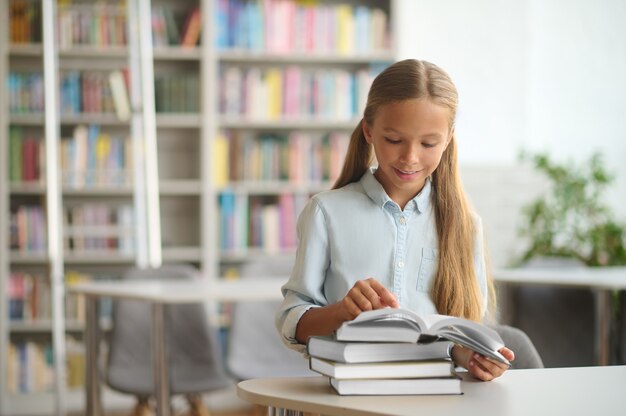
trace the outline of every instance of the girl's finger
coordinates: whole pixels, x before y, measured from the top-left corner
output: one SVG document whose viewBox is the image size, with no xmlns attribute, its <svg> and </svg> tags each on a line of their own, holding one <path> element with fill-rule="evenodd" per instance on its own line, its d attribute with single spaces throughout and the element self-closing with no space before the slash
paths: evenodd
<svg viewBox="0 0 626 416">
<path fill-rule="evenodd" d="M 375 279 L 368 279 L 370 282 L 371 288 L 375 291 L 377 295 L 382 301 L 385 305 L 393 307 L 398 307 L 399 305 L 395 296 L 392 292 L 391 292 L 383 285 Z"/>
<path fill-rule="evenodd" d="M 494 378 L 492 374 L 484 368 L 482 366 L 479 362 L 472 358 L 468 364 L 469 368 L 468 369 L 472 376 L 481 380 L 485 381 L 489 381 Z"/>
</svg>

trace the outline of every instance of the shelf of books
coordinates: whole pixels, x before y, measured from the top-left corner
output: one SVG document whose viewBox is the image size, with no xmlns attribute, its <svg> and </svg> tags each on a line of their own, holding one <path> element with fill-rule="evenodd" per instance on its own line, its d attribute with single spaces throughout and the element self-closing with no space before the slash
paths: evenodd
<svg viewBox="0 0 626 416">
<path fill-rule="evenodd" d="M 246 275 L 246 263 L 292 263 L 295 251 L 297 215 L 312 194 L 330 189 L 341 168 L 351 131 L 357 126 L 371 79 L 395 57 L 393 37 L 394 0 L 271 0 L 152 0 L 154 81 L 163 262 L 191 263 L 212 277 Z M 138 215 L 133 204 L 134 178 L 130 126 L 127 17 L 125 0 L 57 0 L 60 125 L 60 153 L 64 257 L 67 284 L 84 279 L 114 278 L 136 262 L 133 218 Z M 0 247 L 0 414 L 45 414 L 53 409 L 50 381 L 51 339 L 50 302 L 46 248 L 43 50 L 41 40 L 41 0 L 6 0 L 0 10 L 0 74 L 7 91 L 0 98 L 0 142 L 0 231 L 9 243 Z M 82 407 L 82 325 L 79 301 L 68 296 L 67 316 L 69 409 Z M 228 323 L 228 316 L 219 316 L 219 322 Z"/>
<path fill-rule="evenodd" d="M 218 101 L 216 107 L 218 117 L 213 160 L 228 161 L 216 163 L 215 181 L 219 223 L 220 272 L 237 273 L 238 267 L 245 274 L 246 263 L 274 258 L 278 262 L 292 263 L 297 242 L 295 229 L 298 215 L 312 194 L 331 188 L 341 169 L 351 132 L 358 124 L 369 86 L 374 76 L 393 59 L 392 25 L 393 1 L 317 1 L 309 2 L 216 0 L 215 4 Z"/>
<path fill-rule="evenodd" d="M 129 119 L 130 115 L 128 61 L 127 6 L 124 0 L 101 1 L 70 0 L 57 3 L 59 81 L 60 153 L 64 258 L 67 286 L 85 280 L 118 278 L 123 270 L 135 264 L 134 206 L 133 201 L 133 162 Z M 43 47 L 41 41 L 42 0 L 8 0 L 0 5 L 0 60 L 0 77 L 7 88 L 0 99 L 0 108 L 8 112 L 0 116 L 0 151 L 2 155 L 0 231 L 9 244 L 0 248 L 0 415 L 49 414 L 54 408 L 51 344 L 52 340 L 51 299 L 46 246 L 46 192 L 45 179 Z M 155 0 L 153 4 L 154 76 L 164 261 L 192 263 L 201 267 L 202 252 L 200 239 L 202 180 L 201 148 L 203 120 L 200 92 L 202 52 L 199 46 L 199 0 L 171 2 Z M 83 321 L 84 310 L 81 300 L 67 295 L 65 323 L 67 339 L 68 410 L 77 411 L 83 408 L 84 370 Z M 119 403 L 131 409 L 132 399 L 105 391 L 106 408 Z M 105 306 L 102 317 L 106 320 L 108 312 Z M 167 33 L 161 26 L 166 21 Z"/>
</svg>

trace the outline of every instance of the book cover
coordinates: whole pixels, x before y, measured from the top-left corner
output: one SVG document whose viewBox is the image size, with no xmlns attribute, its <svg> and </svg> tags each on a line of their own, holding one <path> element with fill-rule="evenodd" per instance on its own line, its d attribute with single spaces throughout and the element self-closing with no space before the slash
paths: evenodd
<svg viewBox="0 0 626 416">
<path fill-rule="evenodd" d="M 330 384 L 339 395 L 428 395 L 451 394 L 462 394 L 460 378 L 454 377 L 448 378 L 433 378 L 411 379 L 354 379 L 356 380 L 330 378 Z"/>
<path fill-rule="evenodd" d="M 450 377 L 454 375 L 454 367 L 453 362 L 449 359 L 410 361 L 363 363 L 343 363 L 311 357 L 309 362 L 311 370 L 315 371 L 323 375 L 340 379 L 387 379 L 420 378 Z"/>
<path fill-rule="evenodd" d="M 394 341 L 410 343 L 438 338 L 446 339 L 464 346 L 481 354 L 506 364 L 510 364 L 507 359 L 497 351 L 504 346 L 504 342 L 496 331 L 480 323 L 457 317 L 436 314 L 424 316 L 419 315 L 410 310 L 401 308 L 385 308 L 363 312 L 353 320 L 344 322 L 336 331 L 337 340 L 344 341 L 386 342 Z"/>
<path fill-rule="evenodd" d="M 181 39 L 181 46 L 186 47 L 191 47 L 196 46 L 200 38 L 201 28 L 202 25 L 201 20 L 201 13 L 199 7 L 195 7 L 188 15 L 183 28 Z"/>
<path fill-rule="evenodd" d="M 427 360 L 444 359 L 450 358 L 450 351 L 452 343 L 447 341 L 440 341 L 428 343 L 399 343 L 389 342 L 379 343 L 357 342 L 344 342 L 336 340 L 334 336 L 312 336 L 307 343 L 307 353 L 313 357 L 345 363 L 360 363 Z"/>
<path fill-rule="evenodd" d="M 114 70 L 109 75 L 109 82 L 115 110 L 118 118 L 123 121 L 129 121 L 131 113 L 130 102 L 123 73 L 119 70 Z"/>
</svg>

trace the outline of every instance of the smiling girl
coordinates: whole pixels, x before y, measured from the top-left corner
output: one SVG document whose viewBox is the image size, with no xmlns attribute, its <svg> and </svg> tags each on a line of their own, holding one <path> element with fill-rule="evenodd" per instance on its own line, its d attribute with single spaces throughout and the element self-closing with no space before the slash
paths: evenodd
<svg viewBox="0 0 626 416">
<path fill-rule="evenodd" d="M 345 321 L 353 319 L 363 311 L 401 305 L 420 314 L 440 313 L 480 321 L 485 317 L 489 301 L 494 302 L 492 283 L 487 271 L 480 218 L 470 211 L 457 171 L 457 157 L 454 127 L 458 97 L 456 88 L 447 74 L 433 63 L 415 60 L 405 60 L 393 64 L 376 77 L 370 90 L 363 118 L 352 135 L 343 169 L 333 189 L 314 196 L 301 213 L 298 222 L 299 244 L 291 277 L 283 287 L 284 300 L 277 313 L 276 323 L 284 341 L 290 346 L 302 349 L 311 335 L 329 335 Z M 490 380 L 501 375 L 508 367 L 459 346 L 454 346 L 452 356 L 456 364 L 466 368 L 476 378 Z M 511 349 L 504 348 L 500 352 L 509 360 L 515 359 Z M 373 153 L 379 167 L 370 168 Z"/>
</svg>

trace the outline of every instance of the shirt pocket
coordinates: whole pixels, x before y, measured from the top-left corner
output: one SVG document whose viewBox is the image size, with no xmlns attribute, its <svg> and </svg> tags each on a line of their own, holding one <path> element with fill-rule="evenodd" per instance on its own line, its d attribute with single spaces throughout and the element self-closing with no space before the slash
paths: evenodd
<svg viewBox="0 0 626 416">
<path fill-rule="evenodd" d="M 428 292 L 429 290 L 436 271 L 438 259 L 438 250 L 433 248 L 423 247 L 422 249 L 421 258 L 416 288 L 419 291 L 424 292 Z"/>
</svg>

